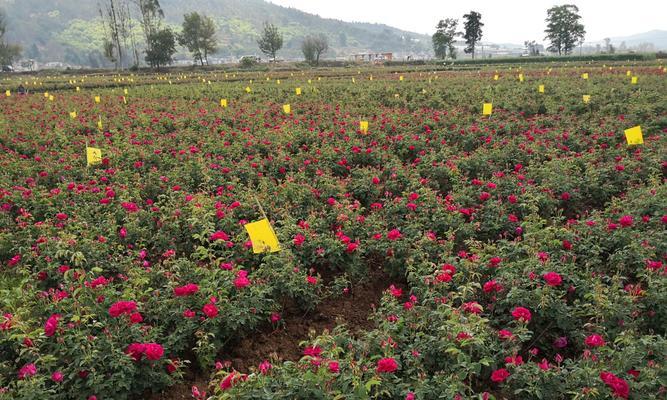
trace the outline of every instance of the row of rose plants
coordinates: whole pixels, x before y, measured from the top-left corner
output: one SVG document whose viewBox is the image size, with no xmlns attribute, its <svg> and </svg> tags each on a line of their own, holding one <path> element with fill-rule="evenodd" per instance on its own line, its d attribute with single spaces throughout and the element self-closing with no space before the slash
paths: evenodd
<svg viewBox="0 0 667 400">
<path fill-rule="evenodd" d="M 641 85 L 631 85 L 619 71 L 598 68 L 588 81 L 579 80 L 580 69 L 525 70 L 526 82 L 518 82 L 512 71 L 494 82 L 492 72 L 413 73 L 405 82 L 390 73 L 370 79 L 331 76 L 322 80 L 288 77 L 281 83 L 256 80 L 248 94 L 246 82 L 159 84 L 132 87 L 126 105 L 119 92 L 106 89 L 55 92 L 55 102 L 36 94 L 2 98 L 0 212 L 0 399 L 142 398 L 183 380 L 188 371 L 213 372 L 212 387 L 192 390 L 196 397 L 245 398 L 490 398 L 659 398 L 665 394 L 665 307 L 666 203 L 664 147 L 667 123 L 664 70 L 648 65 L 639 68 Z M 225 360 L 243 337 L 283 326 L 282 312 L 292 303 L 307 313 L 324 297 L 348 295 L 378 264 L 393 280 L 372 317 L 376 328 L 351 336 L 345 326 L 303 342 L 304 358 L 283 363 L 269 358 L 251 371 L 237 371 Z M 243 225 L 262 217 L 258 202 L 272 222 L 284 249 L 280 253 L 254 255 Z M 646 144 L 628 148 L 622 130 L 641 123 Z M 103 149 L 102 165 L 86 167 L 85 145 Z M 481 117 L 481 102 L 494 102 L 494 115 Z M 348 283 L 346 290 L 322 277 L 340 276 Z M 369 120 L 369 134 L 359 132 L 359 120 Z M 292 114 L 281 112 L 284 103 L 292 103 Z M 220 107 L 219 98 L 231 99 L 229 108 Z M 592 102 L 583 105 L 581 94 L 591 94 Z M 546 85 L 547 93 L 537 93 L 537 82 Z"/>
</svg>

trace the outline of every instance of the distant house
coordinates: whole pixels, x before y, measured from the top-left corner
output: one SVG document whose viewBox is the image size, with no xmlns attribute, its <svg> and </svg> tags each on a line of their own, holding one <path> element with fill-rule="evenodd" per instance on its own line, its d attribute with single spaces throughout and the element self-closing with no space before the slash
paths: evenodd
<svg viewBox="0 0 667 400">
<path fill-rule="evenodd" d="M 387 61 L 393 61 L 393 53 L 388 52 L 386 53 L 362 53 L 354 54 L 350 56 L 351 60 L 355 62 L 360 62 L 381 63 Z"/>
</svg>

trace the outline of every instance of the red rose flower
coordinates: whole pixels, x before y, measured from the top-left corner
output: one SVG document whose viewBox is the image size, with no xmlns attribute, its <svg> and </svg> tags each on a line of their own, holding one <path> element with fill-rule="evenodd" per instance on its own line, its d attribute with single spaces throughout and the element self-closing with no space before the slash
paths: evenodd
<svg viewBox="0 0 667 400">
<path fill-rule="evenodd" d="M 600 335 L 596 334 L 592 334 L 585 338 L 585 344 L 589 347 L 600 347 L 605 345 L 605 341 L 604 340 Z"/>
<path fill-rule="evenodd" d="M 510 375 L 510 373 L 504 368 L 500 368 L 500 369 L 493 371 L 491 375 L 491 379 L 493 382 L 500 383 L 506 380 Z"/>
<path fill-rule="evenodd" d="M 58 327 L 58 321 L 61 317 L 61 315 L 57 314 L 52 314 L 47 320 L 44 327 L 45 336 L 49 337 L 53 336 L 56 332 Z"/>
<path fill-rule="evenodd" d="M 164 353 L 164 349 L 163 348 L 160 344 L 154 343 L 147 343 L 145 346 L 145 350 L 144 352 L 148 360 L 154 360 L 152 361 L 158 360 L 162 357 Z"/>
<path fill-rule="evenodd" d="M 376 371 L 379 373 L 391 373 L 395 372 L 398 368 L 398 364 L 394 358 L 383 358 L 379 360 L 378 359 Z"/>
<path fill-rule="evenodd" d="M 543 275 L 543 278 L 549 286 L 559 286 L 562 282 L 562 276 L 555 272 L 548 272 Z"/>
<path fill-rule="evenodd" d="M 207 317 L 209 318 L 213 318 L 217 316 L 219 312 L 217 307 L 213 303 L 209 303 L 204 306 L 203 306 L 202 310 Z"/>
<path fill-rule="evenodd" d="M 613 396 L 618 398 L 627 399 L 629 395 L 629 386 L 627 382 L 623 379 L 609 372 L 604 371 L 600 373 L 600 379 L 612 390 Z"/>
<path fill-rule="evenodd" d="M 521 321 L 526 323 L 530 321 L 532 317 L 531 312 L 527 308 L 521 307 L 515 307 L 512 311 L 511 313 L 515 320 Z"/>
</svg>

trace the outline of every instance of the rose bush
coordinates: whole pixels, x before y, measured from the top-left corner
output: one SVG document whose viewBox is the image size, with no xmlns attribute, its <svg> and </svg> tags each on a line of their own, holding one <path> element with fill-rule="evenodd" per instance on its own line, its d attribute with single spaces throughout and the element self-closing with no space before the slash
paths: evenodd
<svg viewBox="0 0 667 400">
<path fill-rule="evenodd" d="M 40 89 L 50 89 L 54 102 L 38 94 L 2 98 L 0 147 L 0 399 L 143 398 L 181 381 L 189 368 L 212 373 L 210 393 L 216 398 L 254 399 L 334 397 L 412 399 L 489 397 L 550 399 L 606 397 L 656 399 L 665 397 L 667 293 L 666 84 L 664 70 L 646 63 L 631 67 L 642 79 L 640 85 L 628 85 L 622 66 L 583 65 L 524 69 L 525 83 L 515 80 L 516 65 L 493 82 L 494 71 L 404 71 L 404 83 L 391 70 L 373 70 L 373 81 L 355 72 L 336 70 L 317 77 L 279 72 L 283 84 L 265 80 L 264 73 L 209 73 L 86 78 L 79 93 L 60 78 L 44 78 Z M 279 324 L 286 308 L 310 312 L 343 281 L 357 285 L 379 268 L 387 275 L 386 290 L 371 316 L 373 328 L 353 333 L 343 326 L 306 340 L 301 360 L 270 360 L 250 370 L 236 371 L 227 362 L 216 369 L 242 339 Z M 263 210 L 271 221 L 283 248 L 280 253 L 254 254 L 243 224 L 261 219 Z M 622 131 L 640 123 L 644 131 L 644 146 L 627 147 Z M 85 145 L 102 148 L 102 164 L 86 167 Z M 481 102 L 494 102 L 494 115 L 481 117 Z M 359 131 L 359 119 L 369 120 L 368 135 Z M 582 68 L 592 73 L 585 84 L 577 79 Z M 549 88 L 549 96 L 536 92 L 537 82 Z M 230 108 L 218 107 L 220 97 L 230 98 Z M 290 102 L 293 113 L 284 115 L 281 105 Z M 120 89 L 130 84 L 126 106 Z M 590 104 L 581 104 L 582 93 L 592 95 Z M 304 87 L 303 96 L 294 95 L 293 85 Z"/>
</svg>

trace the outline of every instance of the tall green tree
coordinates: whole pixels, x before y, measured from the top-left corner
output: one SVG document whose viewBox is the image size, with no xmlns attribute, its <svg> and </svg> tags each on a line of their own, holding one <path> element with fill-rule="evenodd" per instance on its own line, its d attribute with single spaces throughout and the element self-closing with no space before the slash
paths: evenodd
<svg viewBox="0 0 667 400">
<path fill-rule="evenodd" d="M 556 52 L 560 55 L 565 54 L 569 54 L 578 44 L 583 43 L 586 31 L 583 24 L 580 23 L 581 16 L 578 14 L 579 10 L 576 5 L 566 4 L 567 5 L 555 6 L 547 10 L 547 27 L 545 31 L 546 35 L 545 39 L 552 44 L 547 49 L 552 52 Z"/>
<path fill-rule="evenodd" d="M 263 53 L 272 58 L 275 63 L 277 51 L 282 48 L 283 44 L 283 35 L 279 32 L 278 27 L 270 23 L 265 22 L 262 34 L 260 38 L 257 42 L 260 49 Z"/>
<path fill-rule="evenodd" d="M 171 64 L 173 55 L 176 51 L 176 41 L 174 33 L 169 28 L 165 28 L 150 35 L 148 39 L 148 43 L 145 60 L 152 67 L 159 70 L 160 66 Z"/>
<path fill-rule="evenodd" d="M 432 37 L 433 48 L 436 58 L 445 59 L 449 53 L 450 58 L 456 58 L 456 53 L 454 45 L 455 37 L 460 34 L 456 32 L 458 23 L 458 19 L 448 18 L 444 20 L 440 20 L 436 27 L 436 32 Z"/>
<path fill-rule="evenodd" d="M 312 35 L 305 38 L 302 44 L 302 50 L 304 57 L 308 63 L 315 66 L 319 65 L 319 61 L 322 54 L 327 51 L 329 46 L 327 37 L 323 33 L 318 35 Z"/>
<path fill-rule="evenodd" d="M 192 54 L 195 60 L 198 60 L 202 66 L 206 63 L 208 66 L 208 55 L 214 53 L 217 49 L 216 28 L 215 23 L 209 16 L 203 16 L 196 12 L 192 12 L 184 15 L 184 21 L 182 27 L 182 32 L 178 37 L 179 44 L 187 48 Z"/>
<path fill-rule="evenodd" d="M 20 46 L 8 43 L 5 36 L 8 29 L 8 24 L 6 15 L 4 10 L 0 9 L 0 64 L 5 65 L 10 65 L 20 57 L 22 50 Z"/>
<path fill-rule="evenodd" d="M 481 41 L 482 35 L 482 28 L 484 25 L 481 21 L 481 14 L 474 11 L 470 11 L 469 13 L 464 15 L 465 22 L 464 23 L 464 34 L 463 36 L 467 45 L 467 46 L 464 50 L 465 53 L 471 53 L 474 60 L 475 56 L 475 50 L 477 42 Z"/>
<path fill-rule="evenodd" d="M 141 26 L 146 44 L 146 53 L 152 52 L 150 38 L 161 31 L 161 27 L 164 17 L 164 13 L 158 0 L 133 0 L 139 10 Z"/>
</svg>

